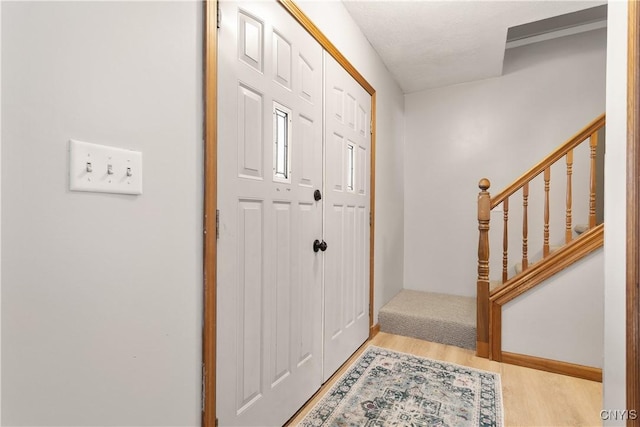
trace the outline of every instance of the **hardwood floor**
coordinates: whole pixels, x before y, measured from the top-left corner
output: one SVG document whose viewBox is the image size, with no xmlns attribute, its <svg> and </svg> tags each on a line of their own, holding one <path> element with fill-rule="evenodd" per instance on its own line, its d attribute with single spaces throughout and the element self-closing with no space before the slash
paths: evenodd
<svg viewBox="0 0 640 427">
<path fill-rule="evenodd" d="M 500 373 L 502 383 L 505 426 L 591 426 L 602 425 L 600 414 L 602 398 L 602 384 L 600 383 L 536 370 L 492 361 L 476 357 L 473 351 L 451 346 L 428 342 L 411 338 L 383 333 L 378 333 L 372 340 L 364 345 L 352 358 L 305 406 L 287 425 L 295 426 L 340 376 L 351 363 L 369 344 L 416 355 Z"/>
</svg>

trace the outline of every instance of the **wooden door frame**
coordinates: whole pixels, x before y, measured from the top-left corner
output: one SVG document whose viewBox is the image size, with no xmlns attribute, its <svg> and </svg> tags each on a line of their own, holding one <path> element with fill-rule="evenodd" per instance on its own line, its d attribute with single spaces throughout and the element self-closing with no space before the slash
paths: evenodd
<svg viewBox="0 0 640 427">
<path fill-rule="evenodd" d="M 626 409 L 640 411 L 640 362 L 638 358 L 640 346 L 640 292 L 638 287 L 640 282 L 640 258 L 640 185 L 638 181 L 640 175 L 640 112 L 640 32 L 638 28 L 640 24 L 640 7 L 635 0 L 628 0 L 628 32 L 627 97 L 627 239 L 626 252 L 627 256 L 626 297 Z M 627 426 L 640 426 L 640 419 L 627 419 Z"/>
<path fill-rule="evenodd" d="M 202 427 L 216 427 L 216 344 L 217 312 L 216 305 L 217 301 L 216 284 L 217 260 L 217 123 L 217 38 L 218 0 L 204 0 L 204 45 L 203 49 L 204 61 L 204 157 L 204 192 L 203 241 L 203 314 L 202 347 L 203 356 L 202 367 L 202 406 L 201 423 Z"/>
<path fill-rule="evenodd" d="M 204 101 L 205 105 L 204 142 L 204 187 L 203 248 L 203 327 L 202 400 L 202 412 L 201 423 L 202 427 L 216 427 L 216 305 L 217 237 L 216 233 L 217 225 L 217 44 L 218 0 L 204 0 Z M 293 17 L 365 90 L 371 97 L 370 221 L 370 234 L 369 329 L 371 338 L 375 331 L 373 324 L 374 310 L 374 274 L 375 174 L 376 110 L 376 91 L 346 58 L 292 0 L 277 0 Z"/>
</svg>

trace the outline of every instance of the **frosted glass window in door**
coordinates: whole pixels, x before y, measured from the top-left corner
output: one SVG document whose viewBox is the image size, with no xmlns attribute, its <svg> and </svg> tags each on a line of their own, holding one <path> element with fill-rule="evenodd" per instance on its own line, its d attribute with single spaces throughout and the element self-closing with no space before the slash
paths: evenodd
<svg viewBox="0 0 640 427">
<path fill-rule="evenodd" d="M 348 145 L 347 148 L 347 188 L 350 192 L 354 190 L 355 170 L 355 160 L 354 145 Z"/>
<path fill-rule="evenodd" d="M 274 178 L 279 181 L 290 182 L 290 167 L 289 163 L 290 155 L 290 123 L 291 125 L 290 111 L 281 106 L 277 105 L 274 108 Z"/>
</svg>

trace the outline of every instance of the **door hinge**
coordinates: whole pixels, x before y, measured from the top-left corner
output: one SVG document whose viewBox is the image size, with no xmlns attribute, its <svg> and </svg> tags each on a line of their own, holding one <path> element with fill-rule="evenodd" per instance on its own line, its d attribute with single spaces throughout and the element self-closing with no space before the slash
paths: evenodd
<svg viewBox="0 0 640 427">
<path fill-rule="evenodd" d="M 217 28 L 220 29 L 221 27 L 221 20 L 222 20 L 220 7 L 220 3 L 218 0 L 217 5 Z"/>
<path fill-rule="evenodd" d="M 219 229 L 220 210 L 216 210 L 216 239 L 218 240 L 220 236 Z"/>
<path fill-rule="evenodd" d="M 369 225 L 371 228 L 372 222 L 372 211 L 370 211 L 369 216 Z"/>
<path fill-rule="evenodd" d="M 370 123 L 370 134 L 373 135 L 373 118 L 371 118 Z"/>
</svg>

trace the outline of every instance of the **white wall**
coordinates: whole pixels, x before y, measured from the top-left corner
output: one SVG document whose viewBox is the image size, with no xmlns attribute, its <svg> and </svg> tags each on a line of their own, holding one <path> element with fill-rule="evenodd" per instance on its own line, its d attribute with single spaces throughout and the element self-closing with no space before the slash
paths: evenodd
<svg viewBox="0 0 640 427">
<path fill-rule="evenodd" d="M 605 266 L 604 361 L 603 379 L 604 391 L 603 409 L 626 409 L 626 382 L 625 378 L 626 326 L 625 320 L 626 302 L 626 177 L 627 53 L 627 1 L 610 1 L 608 7 L 607 99 L 607 149 L 605 159 L 605 213 L 606 217 L 605 236 Z M 605 422 L 608 425 L 626 425 L 623 420 Z"/>
<path fill-rule="evenodd" d="M 492 183 L 491 190 L 494 195 L 605 110 L 605 29 L 511 49 L 506 52 L 503 76 L 496 78 L 409 94 L 405 98 L 406 132 L 405 181 L 405 255 L 404 270 L 405 288 L 470 296 L 475 295 L 478 238 L 476 202 L 479 178 L 488 177 Z M 541 203 L 543 195 L 541 183 L 531 189 L 530 204 L 529 252 L 532 256 L 541 251 L 543 211 L 533 209 L 536 197 Z M 566 179 L 562 168 L 560 172 L 552 171 L 552 189 L 562 199 Z M 521 223 L 513 206 L 523 202 L 519 199 L 512 202 L 510 232 L 514 239 L 521 234 Z M 501 212 L 493 216 L 492 229 L 501 230 Z M 563 229 L 552 230 L 552 241 L 563 235 Z M 582 211 L 574 205 L 574 213 Z"/>
<path fill-rule="evenodd" d="M 534 356 L 599 368 L 603 366 L 603 302 L 604 259 L 603 250 L 599 249 L 578 262 L 571 268 L 565 269 L 528 293 L 525 298 L 519 298 L 508 303 L 502 308 L 502 345 L 503 351 Z"/>
<path fill-rule="evenodd" d="M 404 212 L 404 125 L 403 121 L 404 107 L 403 94 L 378 56 L 340 1 L 313 1 L 303 0 L 297 4 L 376 90 L 377 102 L 376 174 L 375 237 L 374 276 L 375 280 L 374 323 L 376 323 L 379 309 L 403 288 Z"/>
<path fill-rule="evenodd" d="M 202 285 L 202 4 L 198 2 L 2 2 L 2 18 L 2 412 L 2 425 L 90 426 L 101 425 L 160 426 L 195 426 L 200 424 Z M 68 142 L 70 138 L 140 150 L 144 160 L 144 195 L 132 196 L 69 192 L 68 187 Z"/>
<path fill-rule="evenodd" d="M 2 350 L 1 339 L 2 321 L 1 323 L 2 315 L 2 271 L 1 267 L 2 257 L 1 245 L 2 239 L 2 235 L 1 231 L 2 225 L 1 215 L 2 209 L 2 201 L 1 194 L 2 182 L 1 175 L 2 167 L 1 169 L 2 160 L 1 154 L 2 148 L 2 91 L 0 87 L 0 424 L 1 426 L 2 414 L 2 386 L 1 388 L 2 380 L 1 370 L 2 362 L 2 356 L 1 358 Z M 2 80 L 2 57 L 1 53 L 2 49 L 2 6 L 3 2 L 0 0 L 0 83 Z"/>
</svg>

